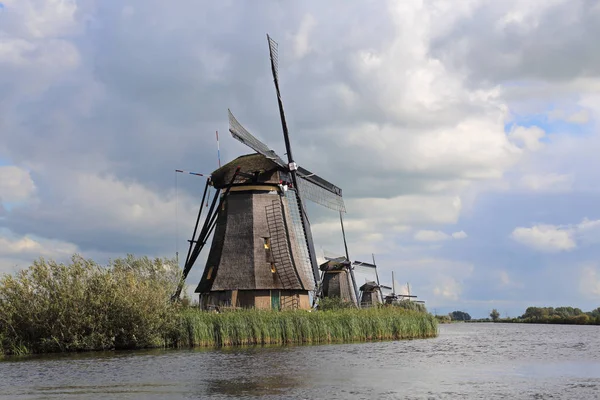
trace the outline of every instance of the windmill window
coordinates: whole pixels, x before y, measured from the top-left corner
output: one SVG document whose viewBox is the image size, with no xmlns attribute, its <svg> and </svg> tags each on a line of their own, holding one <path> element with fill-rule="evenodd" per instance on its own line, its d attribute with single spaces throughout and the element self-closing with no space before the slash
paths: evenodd
<svg viewBox="0 0 600 400">
<path fill-rule="evenodd" d="M 262 239 L 264 239 L 264 248 L 267 250 L 271 248 L 271 245 L 270 238 L 266 237 Z"/>
<path fill-rule="evenodd" d="M 270 267 L 271 265 L 271 271 L 272 273 L 276 273 L 276 270 L 275 263 L 271 262 Z"/>
<path fill-rule="evenodd" d="M 213 267 L 211 266 L 208 271 L 207 276 L 207 280 L 210 280 L 212 275 L 213 269 Z"/>
</svg>

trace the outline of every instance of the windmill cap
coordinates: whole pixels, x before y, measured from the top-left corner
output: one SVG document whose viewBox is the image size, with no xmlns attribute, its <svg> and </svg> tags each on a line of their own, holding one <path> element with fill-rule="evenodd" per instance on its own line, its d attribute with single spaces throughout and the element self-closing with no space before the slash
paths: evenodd
<svg viewBox="0 0 600 400">
<path fill-rule="evenodd" d="M 277 170 L 283 171 L 283 168 L 263 155 L 257 153 L 253 153 L 238 157 L 214 171 L 211 175 L 211 179 L 214 187 L 219 189 L 224 188 L 231 182 L 237 168 L 240 167 L 240 172 L 250 174 L 259 173 L 259 181 L 265 183 L 271 183 L 275 184 L 279 183 L 279 177 L 273 177 L 273 173 Z M 235 183 L 240 183 L 238 178 Z"/>
</svg>

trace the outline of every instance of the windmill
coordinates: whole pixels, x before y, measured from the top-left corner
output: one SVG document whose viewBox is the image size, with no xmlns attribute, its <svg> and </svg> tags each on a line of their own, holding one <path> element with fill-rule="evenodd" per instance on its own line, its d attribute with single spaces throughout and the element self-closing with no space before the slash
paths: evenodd
<svg viewBox="0 0 600 400">
<path fill-rule="evenodd" d="M 262 308 L 310 308 L 309 292 L 319 295 L 319 271 L 309 221 L 303 201 L 308 200 L 339 212 L 343 228 L 342 214 L 345 210 L 341 189 L 297 164 L 294 159 L 279 87 L 277 43 L 267 35 L 272 73 L 275 86 L 287 158 L 287 163 L 271 149 L 245 129 L 228 109 L 229 131 L 234 138 L 251 148 L 255 153 L 242 156 L 214 171 L 208 179 L 203 196 L 203 201 L 210 186 L 217 190 L 202 227 L 198 233 L 202 205 L 199 211 L 184 268 L 182 282 L 174 296 L 178 298 L 184 281 L 210 236 L 214 232 L 206 266 L 196 292 L 200 294 L 201 304 L 204 308 L 214 305 L 225 305 Z"/>
<path fill-rule="evenodd" d="M 345 257 L 326 258 L 327 261 L 319 265 L 322 272 L 321 285 L 321 293 L 323 297 L 334 298 L 338 298 L 343 301 L 352 303 L 357 306 L 359 305 L 358 295 L 355 289 L 354 282 L 351 275 L 352 267 L 351 262 Z"/>
<path fill-rule="evenodd" d="M 374 254 L 372 254 L 373 263 L 354 261 L 352 264 L 353 269 L 357 271 L 357 274 L 363 277 L 365 281 L 363 285 L 359 287 L 360 294 L 359 295 L 359 300 L 361 307 L 371 307 L 383 303 L 384 296 L 382 290 L 382 285 L 380 284 Z"/>
</svg>

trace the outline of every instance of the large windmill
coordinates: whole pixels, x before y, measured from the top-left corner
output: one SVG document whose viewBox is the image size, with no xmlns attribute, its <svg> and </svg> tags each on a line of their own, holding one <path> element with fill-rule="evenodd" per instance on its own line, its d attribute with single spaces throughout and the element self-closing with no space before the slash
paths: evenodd
<svg viewBox="0 0 600 400">
<path fill-rule="evenodd" d="M 225 305 L 262 308 L 310 308 L 309 293 L 319 294 L 319 271 L 309 221 L 304 203 L 307 199 L 340 213 L 340 219 L 345 208 L 340 188 L 300 166 L 294 160 L 284 111 L 279 88 L 277 44 L 267 34 L 272 72 L 275 86 L 287 158 L 287 163 L 270 148 L 247 131 L 229 111 L 229 130 L 234 138 L 245 144 L 256 152 L 236 159 L 213 172 L 207 182 L 203 197 L 204 202 L 209 185 L 217 189 L 203 226 L 198 233 L 198 227 L 202 210 L 201 205 L 185 264 L 182 283 L 174 297 L 179 296 L 183 283 L 210 235 L 214 234 L 204 273 L 196 290 L 204 307 Z"/>
</svg>

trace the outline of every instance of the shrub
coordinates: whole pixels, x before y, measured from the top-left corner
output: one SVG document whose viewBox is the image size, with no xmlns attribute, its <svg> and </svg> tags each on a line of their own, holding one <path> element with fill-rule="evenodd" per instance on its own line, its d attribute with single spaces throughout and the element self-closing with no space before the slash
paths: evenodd
<svg viewBox="0 0 600 400">
<path fill-rule="evenodd" d="M 14 276 L 6 275 L 0 279 L 0 328 L 1 346 L 7 354 L 16 354 L 30 352 L 70 351 L 101 349 L 117 349 L 151 347 L 163 344 L 163 332 L 175 321 L 174 306 L 168 301 L 181 272 L 172 260 L 137 258 L 131 255 L 113 261 L 105 268 L 78 255 L 74 255 L 68 265 L 41 258 Z"/>
</svg>

